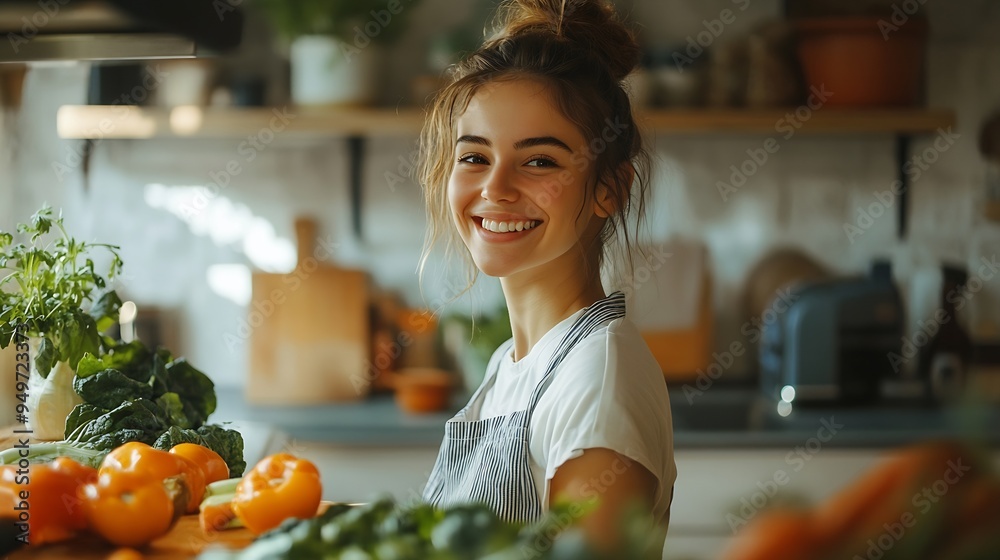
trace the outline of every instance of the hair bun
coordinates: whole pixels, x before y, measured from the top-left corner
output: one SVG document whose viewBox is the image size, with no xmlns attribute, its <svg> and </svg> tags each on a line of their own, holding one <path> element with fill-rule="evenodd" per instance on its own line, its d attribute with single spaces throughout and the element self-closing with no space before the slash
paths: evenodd
<svg viewBox="0 0 1000 560">
<path fill-rule="evenodd" d="M 498 11 L 498 32 L 493 36 L 493 41 L 525 34 L 551 34 L 561 39 L 575 43 L 603 62 L 609 74 L 619 81 L 625 78 L 640 62 L 641 51 L 633 33 L 620 20 L 614 7 L 607 0 L 507 0 Z"/>
</svg>

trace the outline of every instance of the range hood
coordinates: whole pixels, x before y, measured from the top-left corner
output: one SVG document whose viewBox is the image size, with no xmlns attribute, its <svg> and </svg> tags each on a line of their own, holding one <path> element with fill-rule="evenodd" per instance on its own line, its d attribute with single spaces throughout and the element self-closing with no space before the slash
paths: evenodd
<svg viewBox="0 0 1000 560">
<path fill-rule="evenodd" d="M 91 61 L 190 58 L 223 52 L 237 47 L 241 39 L 244 15 L 238 6 L 243 0 L 0 0 L 0 63 L 17 63 L 59 61 Z"/>
</svg>

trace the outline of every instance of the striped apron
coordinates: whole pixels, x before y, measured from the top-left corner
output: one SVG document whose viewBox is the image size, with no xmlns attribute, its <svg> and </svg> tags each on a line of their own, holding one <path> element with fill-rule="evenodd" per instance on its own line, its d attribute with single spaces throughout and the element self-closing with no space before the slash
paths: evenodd
<svg viewBox="0 0 1000 560">
<path fill-rule="evenodd" d="M 563 337 L 552 356 L 525 409 L 498 416 L 482 419 L 474 418 L 473 410 L 479 411 L 485 394 L 495 383 L 499 360 L 465 407 L 446 423 L 443 443 L 423 494 L 425 501 L 440 508 L 463 503 L 484 502 L 503 520 L 511 522 L 530 522 L 541 516 L 543 510 L 530 471 L 528 433 L 532 413 L 542 394 L 551 383 L 554 371 L 573 347 L 593 331 L 608 322 L 625 315 L 625 295 L 621 292 L 616 292 L 590 305 Z M 507 356 L 513 343 L 512 338 L 501 347 L 499 356 Z"/>
</svg>

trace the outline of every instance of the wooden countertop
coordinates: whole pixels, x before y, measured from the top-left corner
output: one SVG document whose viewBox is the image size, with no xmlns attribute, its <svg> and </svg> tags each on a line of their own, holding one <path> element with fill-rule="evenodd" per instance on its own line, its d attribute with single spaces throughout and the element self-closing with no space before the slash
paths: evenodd
<svg viewBox="0 0 1000 560">
<path fill-rule="evenodd" d="M 148 560 L 185 560 L 194 558 L 205 549 L 211 546 L 221 546 L 233 549 L 245 548 L 252 542 L 254 535 L 246 529 L 241 528 L 223 531 L 207 536 L 200 527 L 197 515 L 187 515 L 180 518 L 172 530 L 140 551 Z M 6 560 L 65 560 L 71 558 L 75 560 L 104 560 L 118 549 L 95 536 L 88 535 L 64 542 L 37 546 L 29 545 L 8 556 Z"/>
</svg>

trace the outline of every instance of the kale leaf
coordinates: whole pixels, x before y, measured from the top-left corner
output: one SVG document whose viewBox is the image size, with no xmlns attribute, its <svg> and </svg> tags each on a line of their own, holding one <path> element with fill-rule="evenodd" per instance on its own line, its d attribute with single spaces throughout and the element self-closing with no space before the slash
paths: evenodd
<svg viewBox="0 0 1000 560">
<path fill-rule="evenodd" d="M 134 380 L 143 383 L 147 383 L 151 375 L 151 353 L 140 340 L 136 340 L 127 344 L 123 343 L 110 348 L 106 354 L 98 358 L 89 353 L 84 355 L 77 366 L 76 373 L 77 377 L 88 377 L 105 370 L 111 369 L 119 371 Z"/>
<path fill-rule="evenodd" d="M 201 426 L 216 409 L 217 401 L 213 382 L 203 373 L 192 366 L 183 358 L 178 358 L 166 365 L 165 370 L 165 383 L 167 391 L 178 394 L 183 405 L 185 416 L 190 420 L 193 427 Z"/>
<path fill-rule="evenodd" d="M 106 409 L 112 409 L 126 402 L 139 399 L 149 399 L 152 395 L 152 389 L 148 384 L 137 381 L 114 369 L 109 369 L 87 377 L 75 377 L 73 384 L 73 388 L 85 402 Z"/>
</svg>

